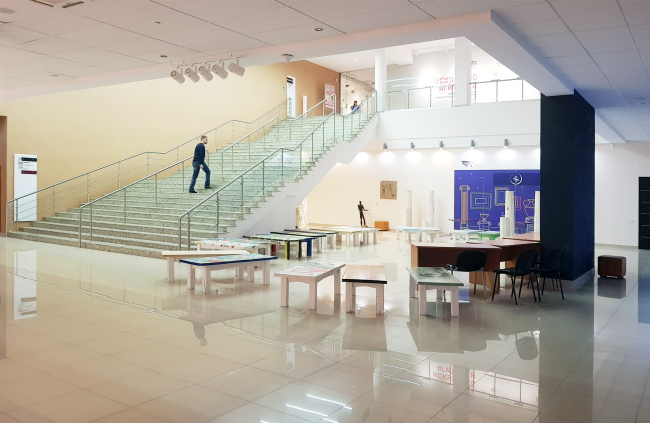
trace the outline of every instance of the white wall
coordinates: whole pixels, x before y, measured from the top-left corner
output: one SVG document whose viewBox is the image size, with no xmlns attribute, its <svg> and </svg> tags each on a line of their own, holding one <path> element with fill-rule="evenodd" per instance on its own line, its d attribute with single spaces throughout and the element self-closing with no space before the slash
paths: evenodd
<svg viewBox="0 0 650 423">
<path fill-rule="evenodd" d="M 368 225 L 372 227 L 374 220 L 388 220 L 391 227 L 403 224 L 406 190 L 413 190 L 413 224 L 419 226 L 426 215 L 428 191 L 435 191 L 435 226 L 447 231 L 453 229 L 453 223 L 447 220 L 453 218 L 454 196 L 454 170 L 463 168 L 461 161 L 478 151 L 484 155 L 477 169 L 539 169 L 539 148 L 529 146 L 507 149 L 492 147 L 472 150 L 468 148 L 432 149 L 423 149 L 412 152 L 408 150 L 389 150 L 386 154 L 375 150 L 362 152 L 349 164 L 342 164 L 335 166 L 307 197 L 309 211 L 308 218 L 310 223 L 354 225 L 359 225 L 356 205 L 360 199 L 368 210 L 366 217 Z M 382 180 L 397 181 L 397 200 L 379 200 L 379 185 Z"/>
<path fill-rule="evenodd" d="M 603 145 L 596 146 L 596 186 L 595 205 L 596 243 L 606 244 L 638 246 L 638 185 L 639 177 L 650 177 L 650 143 L 641 143 L 634 143 Z"/>
</svg>

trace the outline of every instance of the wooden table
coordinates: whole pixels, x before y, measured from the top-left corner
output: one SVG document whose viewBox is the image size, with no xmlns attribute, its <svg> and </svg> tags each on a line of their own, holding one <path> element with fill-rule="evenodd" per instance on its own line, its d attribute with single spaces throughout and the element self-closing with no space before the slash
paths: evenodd
<svg viewBox="0 0 650 423">
<path fill-rule="evenodd" d="M 443 290 L 451 291 L 451 314 L 453 318 L 459 316 L 459 287 L 464 286 L 464 284 L 443 267 L 407 267 L 410 277 L 410 297 L 415 298 L 415 286 L 417 285 L 419 292 L 419 301 L 420 315 L 426 315 L 426 290 L 436 290 L 434 294 L 434 301 L 437 301 L 437 290 L 442 289 Z"/>
<path fill-rule="evenodd" d="M 264 249 L 264 254 L 271 255 L 272 243 L 260 240 L 253 240 L 245 238 L 214 238 L 197 241 L 197 250 L 244 250 L 250 253 L 259 253 L 259 249 Z"/>
<path fill-rule="evenodd" d="M 288 307 L 289 291 L 289 283 L 294 282 L 299 282 L 309 284 L 309 309 L 317 309 L 317 283 L 330 276 L 334 276 L 334 295 L 340 295 L 341 289 L 341 270 L 346 264 L 315 262 L 309 262 L 275 273 L 275 276 L 281 277 L 281 307 Z"/>
<path fill-rule="evenodd" d="M 505 262 L 506 269 L 507 268 L 516 266 L 516 262 L 522 252 L 531 249 L 539 250 L 540 246 L 540 243 L 535 241 L 525 241 L 509 239 L 499 239 L 501 240 L 481 241 L 473 241 L 469 244 L 476 245 L 486 245 L 498 247 L 501 249 L 500 253 L 499 262 Z"/>
<path fill-rule="evenodd" d="M 458 253 L 464 251 L 482 251 L 486 252 L 487 256 L 486 264 L 484 269 L 486 278 L 488 281 L 493 275 L 492 271 L 500 269 L 500 261 L 501 249 L 496 246 L 488 245 L 484 243 L 433 243 L 411 242 L 411 267 L 444 267 L 448 264 L 455 264 L 457 259 Z M 498 284 L 495 288 L 495 292 L 499 292 Z"/>
<path fill-rule="evenodd" d="M 343 278 L 343 282 L 347 283 L 346 290 L 346 312 L 353 312 L 355 303 L 356 291 L 356 287 L 368 287 L 375 288 L 376 292 L 376 314 L 384 314 L 384 286 L 387 282 L 384 266 L 362 265 L 347 265 Z"/>
<path fill-rule="evenodd" d="M 517 240 L 528 241 L 535 241 L 540 242 L 540 233 L 538 232 L 531 232 L 527 233 L 503 238 L 505 239 Z"/>
<path fill-rule="evenodd" d="M 230 255 L 210 257 L 181 259 L 180 262 L 189 265 L 188 275 L 187 280 L 188 290 L 194 290 L 195 286 L 195 272 L 197 267 L 203 268 L 203 284 L 205 294 L 210 292 L 211 270 L 219 270 L 231 268 L 240 268 L 240 275 L 245 267 L 247 270 L 248 276 L 248 280 L 254 282 L 254 263 L 263 262 L 263 285 L 270 285 L 270 260 L 274 260 L 278 257 L 255 254 L 247 254 L 245 255 Z"/>
<path fill-rule="evenodd" d="M 175 262 L 179 262 L 180 259 L 188 258 L 211 257 L 223 255 L 236 255 L 249 254 L 249 252 L 244 250 L 219 250 L 215 251 L 162 251 L 162 256 L 167 259 L 168 267 L 168 281 L 171 282 L 175 280 L 174 267 Z"/>
</svg>

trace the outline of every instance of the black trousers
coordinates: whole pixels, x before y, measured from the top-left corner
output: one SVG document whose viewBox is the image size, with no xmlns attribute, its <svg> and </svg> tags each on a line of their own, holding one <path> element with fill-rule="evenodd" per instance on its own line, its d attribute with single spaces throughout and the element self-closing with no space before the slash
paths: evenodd
<svg viewBox="0 0 650 423">
<path fill-rule="evenodd" d="M 363 212 L 360 212 L 360 224 L 361 226 L 365 226 L 366 224 L 366 222 Z"/>
</svg>

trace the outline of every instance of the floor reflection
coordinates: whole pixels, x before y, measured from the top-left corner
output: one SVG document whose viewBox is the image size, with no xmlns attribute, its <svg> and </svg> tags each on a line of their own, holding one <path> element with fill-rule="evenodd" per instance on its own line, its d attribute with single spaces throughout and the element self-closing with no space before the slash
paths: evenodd
<svg viewBox="0 0 650 423">
<path fill-rule="evenodd" d="M 524 289 L 519 306 L 512 304 L 506 289 L 492 301 L 470 295 L 468 303 L 461 304 L 460 317 L 452 319 L 448 301 L 427 302 L 427 316 L 420 316 L 417 300 L 408 298 L 407 255 L 396 254 L 394 236 L 384 236 L 378 245 L 349 249 L 341 245 L 311 260 L 385 265 L 391 281 L 386 288 L 386 315 L 376 316 L 373 293 L 360 290 L 355 313 L 345 313 L 344 296 L 334 296 L 332 281 L 320 282 L 317 310 L 308 310 L 307 286 L 291 285 L 291 307 L 279 308 L 279 282 L 273 278 L 270 286 L 238 280 L 232 271 L 215 272 L 212 293 L 186 291 L 184 269 L 179 265 L 175 283 L 167 284 L 165 262 L 155 260 L 3 239 L 0 323 L 0 417 L 25 422 L 61 415 L 52 421 L 70 421 L 67 409 L 83 409 L 84 417 L 74 421 L 131 421 L 392 422 L 460 422 L 483 421 L 516 422 L 641 422 L 650 414 L 650 361 L 650 255 L 630 249 L 601 250 L 597 253 L 625 255 L 629 266 L 627 279 L 599 278 L 562 297 L 548 285 L 542 303 L 534 303 L 530 289 Z M 279 259 L 272 270 L 290 267 L 296 262 Z"/>
</svg>

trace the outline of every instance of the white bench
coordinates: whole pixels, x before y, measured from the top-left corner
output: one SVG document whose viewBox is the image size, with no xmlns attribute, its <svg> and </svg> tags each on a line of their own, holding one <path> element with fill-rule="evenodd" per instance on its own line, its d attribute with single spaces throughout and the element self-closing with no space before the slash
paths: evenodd
<svg viewBox="0 0 650 423">
<path fill-rule="evenodd" d="M 212 257 L 220 255 L 231 255 L 248 254 L 248 251 L 238 250 L 234 250 L 203 251 L 162 251 L 162 257 L 167 259 L 168 269 L 167 273 L 169 282 L 174 281 L 175 277 L 174 264 L 182 259 L 189 258 Z"/>
<path fill-rule="evenodd" d="M 317 283 L 330 276 L 334 276 L 334 295 L 340 295 L 341 289 L 341 270 L 346 264 L 314 262 L 309 262 L 275 273 L 275 276 L 281 277 L 281 307 L 288 307 L 289 291 L 289 284 L 292 282 L 299 282 L 309 284 L 309 309 L 317 309 Z"/>
<path fill-rule="evenodd" d="M 445 269 L 441 267 L 407 267 L 410 277 L 409 291 L 411 299 L 415 297 L 416 284 L 419 291 L 419 301 L 420 315 L 426 315 L 426 304 L 427 300 L 426 293 L 427 290 L 436 290 L 433 301 L 437 301 L 437 290 L 451 291 L 451 315 L 455 317 L 459 316 L 459 295 L 458 288 L 465 285 Z"/>
<path fill-rule="evenodd" d="M 355 303 L 356 291 L 356 287 L 370 287 L 376 289 L 376 314 L 384 314 L 384 287 L 387 283 L 384 266 L 362 265 L 347 265 L 345 274 L 343 278 L 343 282 L 347 283 L 346 290 L 346 312 L 353 312 Z"/>
</svg>

